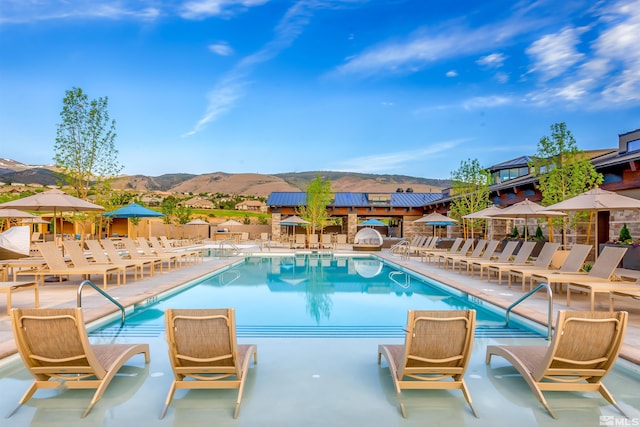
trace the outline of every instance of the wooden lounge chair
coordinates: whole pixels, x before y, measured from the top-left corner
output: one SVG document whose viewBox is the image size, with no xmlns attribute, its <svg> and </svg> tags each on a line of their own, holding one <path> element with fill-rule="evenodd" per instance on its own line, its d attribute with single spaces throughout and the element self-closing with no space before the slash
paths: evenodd
<svg viewBox="0 0 640 427">
<path fill-rule="evenodd" d="M 640 292 L 640 277 L 636 282 L 626 281 L 611 281 L 582 282 L 578 281 L 574 282 L 570 282 L 567 286 L 567 305 L 569 306 L 571 302 L 570 291 L 583 292 L 588 293 L 590 300 L 590 310 L 595 312 L 595 296 L 598 294 L 606 294 L 610 295 L 614 292 L 619 295 L 626 292 L 631 294 Z M 614 310 L 610 301 L 610 311 Z"/>
<path fill-rule="evenodd" d="M 487 240 L 483 239 L 479 239 L 476 243 L 474 248 L 470 255 L 462 251 L 456 254 L 450 254 L 442 257 L 443 261 L 443 267 L 446 268 L 450 265 L 452 270 L 455 270 L 455 267 L 460 260 L 465 259 L 472 258 L 476 259 L 480 258 L 487 244 Z"/>
<path fill-rule="evenodd" d="M 502 273 L 507 272 L 514 268 L 516 266 L 541 266 L 548 267 L 552 260 L 553 256 L 561 244 L 548 242 L 544 245 L 540 253 L 534 262 L 527 261 L 537 242 L 524 242 L 519 251 L 518 254 L 512 263 L 504 264 L 497 264 L 487 267 L 488 276 L 488 280 L 491 280 L 492 273 L 495 273 L 498 279 L 498 284 L 502 284 Z"/>
<path fill-rule="evenodd" d="M 589 272 L 577 273 L 571 273 L 549 272 L 544 273 L 538 272 L 531 275 L 530 279 L 532 287 L 536 283 L 544 282 L 551 286 L 558 287 L 565 283 L 578 282 L 597 282 L 610 281 L 615 272 L 615 270 L 622 259 L 627 249 L 621 247 L 605 246 Z M 567 292 L 567 304 L 570 304 L 570 292 Z"/>
<path fill-rule="evenodd" d="M 459 273 L 463 271 L 463 265 L 465 271 L 469 272 L 472 263 L 477 260 L 491 260 L 500 242 L 496 240 L 492 240 L 486 243 L 486 247 L 483 252 L 481 256 L 475 257 L 472 256 L 463 258 L 457 260 L 458 269 Z M 456 261 L 454 261 L 454 265 L 451 269 L 455 269 L 455 265 Z"/>
<path fill-rule="evenodd" d="M 197 263 L 202 256 L 202 252 L 200 249 L 186 248 L 188 247 L 169 249 L 165 248 L 158 238 L 154 236 L 149 236 L 149 242 L 153 251 L 158 254 L 172 254 L 180 256 L 182 261 L 186 262 L 190 260 L 194 263 Z"/>
<path fill-rule="evenodd" d="M 306 238 L 305 234 L 295 234 L 295 239 L 293 243 L 293 248 L 305 248 L 306 244 Z"/>
<path fill-rule="evenodd" d="M 559 273 L 577 273 L 582 269 L 584 262 L 592 248 L 592 245 L 582 244 L 576 244 L 568 251 L 558 251 L 554 254 L 555 260 L 552 257 L 551 265 L 547 267 L 535 266 L 537 265 L 515 267 L 509 271 L 508 278 L 508 286 L 511 287 L 513 278 L 520 278 L 521 282 L 522 292 L 525 292 L 526 280 L 530 278 L 532 274 L 548 272 L 551 271 Z M 554 269 L 554 265 L 557 265 L 560 264 L 560 268 Z M 558 255 L 565 261 L 559 262 Z"/>
<path fill-rule="evenodd" d="M 623 414 L 624 413 L 601 381 L 612 368 L 622 346 L 628 316 L 626 312 L 618 312 L 611 314 L 607 312 L 575 312 L 559 311 L 557 321 L 556 332 L 549 346 L 487 346 L 486 363 L 490 363 L 492 355 L 503 357 L 511 363 L 523 377 L 538 399 L 553 418 L 557 418 L 544 397 L 542 391 L 574 391 L 578 392 L 597 391 Z"/>
<path fill-rule="evenodd" d="M 474 239 L 466 239 L 460 248 L 454 251 L 453 245 L 450 251 L 440 252 L 436 252 L 433 256 L 434 263 L 439 265 L 442 263 L 446 266 L 446 260 L 448 257 L 452 257 L 464 255 L 465 256 L 469 255 L 469 252 L 474 242 Z"/>
<path fill-rule="evenodd" d="M 120 241 L 124 246 L 128 254 L 129 258 L 136 260 L 148 260 L 152 261 L 155 265 L 160 267 L 161 274 L 163 271 L 163 262 L 166 262 L 169 270 L 170 270 L 172 260 L 163 258 L 159 256 L 153 255 L 148 255 L 140 253 L 134 241 L 129 238 L 122 238 Z"/>
<path fill-rule="evenodd" d="M 319 249 L 319 237 L 317 234 L 313 233 L 308 235 L 308 247 L 311 249 Z"/>
<path fill-rule="evenodd" d="M 336 249 L 344 249 L 348 247 L 347 235 L 343 234 L 338 234 L 336 237 Z"/>
<path fill-rule="evenodd" d="M 141 277 L 143 277 L 143 271 L 144 267 L 149 267 L 149 275 L 153 277 L 154 273 L 156 264 L 158 264 L 161 268 L 162 264 L 162 261 L 158 259 L 158 260 L 140 257 L 138 258 L 125 258 L 121 256 L 113 240 L 109 239 L 102 239 L 102 246 L 105 252 L 111 261 L 115 263 L 121 262 L 126 263 L 131 262 L 141 266 Z"/>
<path fill-rule="evenodd" d="M 169 309 L 165 310 L 166 336 L 169 347 L 169 358 L 174 374 L 174 378 L 160 416 L 163 419 L 177 389 L 239 389 L 233 417 L 237 418 L 243 394 L 244 386 L 251 358 L 257 363 L 257 346 L 252 344 L 238 345 L 236 341 L 234 309 Z"/>
<path fill-rule="evenodd" d="M 624 290 L 616 289 L 610 291 L 610 312 L 613 312 L 614 308 L 614 300 L 622 300 L 631 299 L 635 300 L 640 301 L 640 279 L 638 279 L 637 283 L 639 287 L 638 290 Z"/>
<path fill-rule="evenodd" d="M 488 265 L 505 263 L 509 262 L 519 243 L 520 242 L 513 240 L 515 241 L 510 241 L 504 246 L 497 259 L 476 259 L 469 262 L 468 268 L 471 272 L 471 277 L 473 277 L 477 269 L 479 272 L 479 278 L 482 279 L 483 273 Z"/>
<path fill-rule="evenodd" d="M 398 396 L 402 389 L 461 389 L 474 415 L 478 417 L 464 380 L 464 376 L 470 357 L 474 339 L 475 321 L 475 310 L 409 310 L 404 345 L 378 345 L 378 361 L 380 365 L 382 355 L 387 360 Z M 400 402 L 400 407 L 403 417 L 407 417 L 404 404 Z"/>
<path fill-rule="evenodd" d="M 463 244 L 464 240 L 463 238 L 456 238 L 449 249 L 434 247 L 425 249 L 420 251 L 421 257 L 421 261 L 426 262 L 431 262 L 430 260 L 436 261 L 439 255 L 446 252 L 450 253 L 454 253 L 458 252 L 461 245 Z M 438 239 L 434 239 L 436 245 Z"/>
<path fill-rule="evenodd" d="M 73 275 L 81 275 L 89 278 L 91 274 L 101 274 L 103 277 L 103 288 L 107 289 L 108 276 L 115 274 L 118 287 L 120 284 L 120 278 L 121 272 L 118 267 L 93 265 L 88 267 L 69 267 L 57 247 L 55 242 L 36 242 L 39 251 L 46 263 L 46 267 L 35 272 L 29 273 L 42 278 L 47 275 L 59 276 L 61 281 L 63 277 Z"/>
<path fill-rule="evenodd" d="M 332 241 L 332 235 L 323 233 L 321 237 L 320 247 L 324 249 L 332 248 L 336 248 L 333 242 Z"/>
<path fill-rule="evenodd" d="M 66 253 L 69 257 L 74 268 L 87 268 L 100 267 L 118 270 L 122 276 L 122 283 L 126 285 L 126 267 L 120 264 L 116 264 L 109 262 L 104 264 L 90 261 L 86 256 L 83 249 L 78 241 L 70 240 L 64 240 L 63 245 Z"/>
<path fill-rule="evenodd" d="M 149 362 L 149 344 L 115 344 L 93 345 L 89 343 L 81 308 L 21 309 L 12 309 L 12 324 L 15 341 L 22 360 L 35 379 L 9 417 L 23 404 L 30 399 L 38 389 L 96 389 L 88 407 L 81 416 L 84 417 L 90 412 L 120 368 L 134 355 L 144 354 L 145 362 Z"/>
<path fill-rule="evenodd" d="M 108 265 L 110 264 L 119 266 L 123 268 L 123 274 L 126 275 L 126 269 L 132 269 L 134 274 L 134 280 L 137 280 L 138 276 L 138 272 L 140 272 L 140 277 L 144 278 L 144 264 L 137 262 L 134 260 L 125 260 L 120 258 L 113 260 L 111 260 L 98 240 L 89 239 L 84 241 L 90 252 L 91 258 L 95 263 L 103 265 Z"/>
<path fill-rule="evenodd" d="M 167 263 L 168 270 L 171 270 L 171 264 L 176 268 L 184 262 L 185 258 L 184 256 L 176 253 L 171 253 L 159 252 L 153 249 L 149 244 L 146 238 L 142 237 L 137 237 L 138 244 L 138 248 L 142 251 L 143 256 L 160 258 Z"/>
</svg>

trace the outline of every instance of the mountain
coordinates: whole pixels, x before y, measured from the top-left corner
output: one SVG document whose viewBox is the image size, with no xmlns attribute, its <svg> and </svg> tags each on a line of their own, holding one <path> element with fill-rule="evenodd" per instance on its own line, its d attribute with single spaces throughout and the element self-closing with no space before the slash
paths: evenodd
<svg viewBox="0 0 640 427">
<path fill-rule="evenodd" d="M 219 172 L 197 175 L 186 173 L 165 174 L 156 177 L 141 175 L 126 175 L 117 178 L 113 184 L 113 188 L 138 192 L 199 193 L 216 193 L 259 196 L 266 197 L 273 192 L 304 191 L 310 181 L 319 174 L 325 179 L 331 179 L 332 190 L 336 192 L 390 192 L 410 190 L 416 192 L 439 192 L 450 184 L 447 180 L 430 179 L 401 175 L 385 175 L 324 171 L 308 171 L 310 172 L 282 173 L 272 175 L 251 173 L 232 174 Z M 53 166 L 44 166 L 28 165 L 9 159 L 0 159 L 0 181 L 7 183 L 58 185 L 59 179 Z"/>
</svg>

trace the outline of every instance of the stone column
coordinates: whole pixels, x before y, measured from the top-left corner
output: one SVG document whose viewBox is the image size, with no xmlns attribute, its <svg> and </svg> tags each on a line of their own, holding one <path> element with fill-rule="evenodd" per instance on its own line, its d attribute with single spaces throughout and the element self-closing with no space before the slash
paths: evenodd
<svg viewBox="0 0 640 427">
<path fill-rule="evenodd" d="M 350 244 L 354 242 L 355 234 L 357 233 L 357 229 L 358 219 L 357 213 L 349 213 L 347 217 L 347 240 Z"/>
<path fill-rule="evenodd" d="M 274 241 L 280 241 L 281 237 L 280 230 L 281 232 L 281 228 L 280 221 L 281 223 L 282 214 L 280 213 L 272 213 L 271 230 L 271 240 Z"/>
</svg>

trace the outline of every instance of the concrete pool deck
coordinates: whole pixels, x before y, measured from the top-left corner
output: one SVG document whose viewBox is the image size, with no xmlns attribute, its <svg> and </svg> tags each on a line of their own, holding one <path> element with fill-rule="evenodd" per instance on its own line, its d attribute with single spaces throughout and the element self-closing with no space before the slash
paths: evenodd
<svg viewBox="0 0 640 427">
<path fill-rule="evenodd" d="M 523 381 L 505 361 L 497 358 L 488 366 L 483 362 L 486 345 L 504 342 L 496 339 L 476 339 L 466 380 L 481 419 L 474 418 L 460 393 L 445 391 L 424 392 L 402 392 L 410 417 L 403 419 L 397 408 L 397 399 L 387 365 L 377 366 L 377 345 L 395 340 L 370 338 L 348 339 L 249 338 L 240 340 L 258 344 L 258 366 L 251 366 L 239 418 L 232 420 L 234 392 L 216 391 L 196 391 L 177 395 L 164 421 L 157 419 L 171 379 L 163 336 L 151 340 L 151 365 L 144 366 L 140 358 L 131 360 L 124 369 L 124 376 L 113 381 L 103 397 L 86 419 L 78 418 L 88 401 L 89 392 L 67 391 L 51 399 L 57 392 L 40 392 L 10 419 L 0 418 L 0 425 L 40 427 L 53 425 L 154 426 L 232 425 L 237 426 L 350 426 L 359 425 L 382 426 L 422 426 L 427 419 L 431 425 L 464 425 L 487 426 L 502 425 L 513 418 L 521 425 L 547 425 L 551 426 L 598 425 L 602 417 L 614 417 L 620 421 L 640 421 L 639 376 L 614 371 L 604 380 L 614 396 L 632 419 L 626 420 L 598 394 L 548 393 L 547 397 L 560 419 L 555 421 L 545 411 Z M 136 281 L 128 279 L 126 285 L 109 287 L 108 292 L 125 306 L 153 300 L 155 295 L 208 274 L 215 270 L 236 262 L 238 258 L 208 259 L 203 262 Z M 403 267 L 423 274 L 501 306 L 507 306 L 522 295 L 519 289 L 480 280 L 423 263 L 414 257 L 408 261 L 382 250 L 373 254 Z M 4 379 L 0 376 L 4 397 L 0 403 L 0 417 L 9 412 L 27 387 L 30 376 L 16 360 L 9 319 L 0 306 L 0 352 L 8 363 L 21 368 L 4 369 Z M 75 307 L 79 279 L 67 282 L 47 284 L 40 290 L 40 307 Z M 616 309 L 630 311 L 630 321 L 625 340 L 625 357 L 636 362 L 640 351 L 640 307 L 631 302 L 618 302 Z M 117 310 L 94 290 L 85 287 L 82 300 L 86 321 L 91 322 Z M 546 322 L 547 301 L 541 293 L 530 298 L 515 311 L 525 317 Z M 15 294 L 12 303 L 14 307 L 33 306 L 33 294 L 27 291 Z M 570 309 L 581 310 L 589 309 L 587 297 L 575 295 Z M 554 311 L 566 308 L 564 294 L 554 297 Z M 603 297 L 597 299 L 597 309 L 608 309 L 608 301 Z M 628 364 L 628 368 L 638 373 L 639 366 Z M 531 338 L 514 343 L 532 343 Z M 280 249 L 272 249 L 271 254 L 277 256 Z M 534 339 L 536 343 L 545 344 L 544 339 Z"/>
</svg>

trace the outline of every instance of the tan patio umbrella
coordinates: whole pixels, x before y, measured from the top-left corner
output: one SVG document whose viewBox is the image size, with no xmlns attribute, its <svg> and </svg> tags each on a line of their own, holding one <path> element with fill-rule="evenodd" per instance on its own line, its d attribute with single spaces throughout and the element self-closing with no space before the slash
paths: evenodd
<svg viewBox="0 0 640 427">
<path fill-rule="evenodd" d="M 511 218 L 525 218 L 525 241 L 527 240 L 528 234 L 528 218 L 538 218 L 559 217 L 566 216 L 565 213 L 554 210 L 550 210 L 537 203 L 533 202 L 528 199 L 523 200 L 523 201 L 502 209 L 498 212 L 491 215 L 492 217 Z"/>
<path fill-rule="evenodd" d="M 491 206 L 476 212 L 462 216 L 463 219 L 485 219 L 491 221 L 493 220 L 492 214 L 502 213 L 502 209 L 495 205 L 491 205 Z M 504 219 L 510 219 L 508 218 L 501 218 Z M 486 238 L 486 233 L 485 236 Z"/>
<path fill-rule="evenodd" d="M 29 213 L 11 208 L 7 208 L 5 209 L 0 209 L 0 217 L 6 220 L 7 229 L 10 223 L 10 219 L 35 219 L 38 217 Z M 3 229 L 2 225 L 0 225 L 0 229 Z"/>
<path fill-rule="evenodd" d="M 596 187 L 579 195 L 549 206 L 544 210 L 581 211 L 592 211 L 597 212 L 601 211 L 622 210 L 640 210 L 640 200 L 622 195 Z M 596 219 L 595 226 L 595 236 L 596 258 L 598 251 L 598 222 Z"/>
<path fill-rule="evenodd" d="M 104 211 L 104 207 L 91 203 L 65 193 L 61 190 L 53 189 L 41 193 L 4 203 L 0 205 L 0 209 L 10 208 L 21 209 L 40 212 L 53 212 L 55 218 L 58 212 L 62 215 L 62 212 L 97 212 Z M 54 219 L 54 241 L 57 233 L 56 226 L 56 222 Z"/>
<path fill-rule="evenodd" d="M 424 223 L 428 225 L 432 225 L 433 229 L 432 233 L 435 237 L 435 227 L 438 225 L 451 225 L 458 222 L 458 221 L 445 215 L 435 212 L 426 215 L 414 221 L 414 223 Z"/>
</svg>

